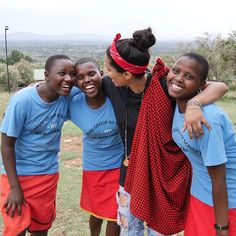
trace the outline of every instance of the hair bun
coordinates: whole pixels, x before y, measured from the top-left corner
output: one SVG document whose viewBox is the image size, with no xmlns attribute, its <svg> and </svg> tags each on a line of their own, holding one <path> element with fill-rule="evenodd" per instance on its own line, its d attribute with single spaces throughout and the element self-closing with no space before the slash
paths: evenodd
<svg viewBox="0 0 236 236">
<path fill-rule="evenodd" d="M 130 44 L 133 46 L 135 46 L 139 49 L 142 50 L 146 50 L 148 49 L 155 44 L 156 40 L 156 39 L 153 33 L 152 34 L 152 30 L 149 26 L 149 28 L 142 30 L 135 31 L 133 34 L 133 39 L 130 40 Z"/>
</svg>

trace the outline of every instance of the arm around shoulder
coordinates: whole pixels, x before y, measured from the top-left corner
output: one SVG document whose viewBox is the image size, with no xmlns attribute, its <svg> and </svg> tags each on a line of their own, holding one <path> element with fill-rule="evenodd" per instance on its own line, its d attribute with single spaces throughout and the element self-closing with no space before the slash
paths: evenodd
<svg viewBox="0 0 236 236">
<path fill-rule="evenodd" d="M 204 89 L 197 95 L 193 98 L 190 100 L 198 101 L 203 105 L 209 104 L 215 102 L 225 95 L 228 91 L 229 90 L 226 84 L 222 82 L 217 82 L 207 81 Z"/>
<path fill-rule="evenodd" d="M 205 118 L 201 109 L 202 105 L 206 105 L 215 102 L 225 95 L 228 91 L 228 87 L 224 83 L 220 82 L 210 82 L 208 81 L 205 86 L 205 88 L 188 102 L 185 114 L 185 120 L 183 130 L 187 129 L 189 134 L 190 138 L 193 139 L 193 132 L 197 138 L 198 138 L 204 134 L 203 131 L 202 124 L 206 125 L 210 131 L 211 127 L 207 120 Z M 200 109 L 195 109 L 195 108 L 199 108 Z"/>
</svg>

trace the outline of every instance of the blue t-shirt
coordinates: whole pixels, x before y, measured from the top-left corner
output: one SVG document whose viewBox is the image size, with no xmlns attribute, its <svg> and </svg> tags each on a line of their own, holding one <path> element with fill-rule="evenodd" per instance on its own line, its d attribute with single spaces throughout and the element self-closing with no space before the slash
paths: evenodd
<svg viewBox="0 0 236 236">
<path fill-rule="evenodd" d="M 82 93 L 74 97 L 70 105 L 70 115 L 71 121 L 83 131 L 83 170 L 104 170 L 118 168 L 120 167 L 124 149 L 123 148 L 123 144 L 119 132 L 116 120 L 110 100 L 106 97 L 106 101 L 99 109 L 93 109 L 88 106 L 85 99 L 85 94 Z"/>
<path fill-rule="evenodd" d="M 64 121 L 68 119 L 69 97 L 60 96 L 58 99 L 51 103 L 46 102 L 39 96 L 35 85 L 21 90 L 12 96 L 4 116 L 1 127 L 1 132 L 11 137 L 16 137 L 15 150 L 17 175 L 35 175 L 57 173 L 58 171 L 58 154 L 60 146 L 61 131 Z M 4 168 L 2 165 L 2 173 L 6 173 Z"/>
<path fill-rule="evenodd" d="M 211 104 L 204 107 L 204 116 L 210 124 L 213 129 L 209 132 L 207 128 L 204 125 L 204 136 L 199 139 L 190 140 L 187 130 L 183 133 L 181 132 L 184 121 L 184 114 L 180 114 L 178 106 L 176 106 L 172 130 L 173 139 L 182 150 L 191 162 L 193 170 L 193 175 L 191 189 L 191 194 L 203 202 L 213 207 L 212 192 L 212 186 L 210 177 L 207 170 L 207 166 L 214 166 L 226 163 L 226 178 L 228 193 L 229 208 L 236 208 L 236 141 L 234 129 L 232 123 L 225 112 L 219 107 L 214 104 Z"/>
</svg>

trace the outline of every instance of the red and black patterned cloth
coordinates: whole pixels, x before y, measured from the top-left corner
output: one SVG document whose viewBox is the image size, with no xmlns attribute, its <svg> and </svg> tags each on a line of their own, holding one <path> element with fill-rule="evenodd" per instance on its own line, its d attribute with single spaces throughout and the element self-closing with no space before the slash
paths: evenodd
<svg viewBox="0 0 236 236">
<path fill-rule="evenodd" d="M 131 194 L 131 213 L 140 219 L 145 221 L 149 227 L 163 234 L 169 235 L 180 232 L 184 229 L 189 202 L 191 178 L 191 167 L 189 162 L 178 146 L 173 142 L 171 131 L 172 127 L 173 109 L 170 102 L 160 84 L 159 79 L 166 76 L 169 70 L 159 57 L 153 69 L 153 77 L 145 93 L 140 110 L 138 120 L 132 145 L 132 149 L 125 184 L 125 190 Z"/>
</svg>

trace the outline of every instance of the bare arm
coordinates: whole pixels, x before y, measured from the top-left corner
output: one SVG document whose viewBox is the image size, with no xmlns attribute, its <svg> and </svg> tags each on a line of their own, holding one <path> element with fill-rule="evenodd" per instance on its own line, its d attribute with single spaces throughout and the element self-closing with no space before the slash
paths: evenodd
<svg viewBox="0 0 236 236">
<path fill-rule="evenodd" d="M 1 149 L 3 162 L 8 178 L 8 179 L 10 186 L 10 192 L 6 200 L 5 204 L 6 208 L 6 212 L 7 214 L 11 211 L 11 217 L 14 217 L 14 213 L 16 209 L 18 211 L 18 215 L 21 215 L 21 210 L 22 206 L 25 202 L 25 201 L 21 187 L 17 174 L 16 169 L 15 151 L 14 148 L 16 140 L 16 138 L 10 137 L 3 133 L 2 132 L 1 145 Z"/>
<path fill-rule="evenodd" d="M 220 82 L 215 82 L 207 81 L 205 86 L 204 90 L 193 98 L 192 99 L 192 100 L 196 100 L 200 102 L 204 105 L 206 105 L 214 102 L 218 100 L 225 95 L 228 91 L 228 87 L 224 83 Z"/>
<path fill-rule="evenodd" d="M 212 182 L 212 194 L 214 207 L 215 217 L 215 223 L 219 225 L 224 226 L 228 225 L 228 196 L 227 192 L 226 175 L 226 171 L 225 164 L 209 167 L 207 168 Z M 228 230 L 225 230 L 221 231 L 216 231 L 216 235 L 219 236 L 228 236 Z"/>
<path fill-rule="evenodd" d="M 198 138 L 204 134 L 203 131 L 202 124 L 206 125 L 210 131 L 211 128 L 209 124 L 203 115 L 203 113 L 199 106 L 191 105 L 192 106 L 187 106 L 185 114 L 185 120 L 183 130 L 184 132 L 187 128 L 190 138 L 191 139 L 193 139 L 193 133 Z M 222 97 L 228 92 L 228 88 L 224 83 L 220 82 L 207 82 L 205 87 L 203 91 L 202 91 L 197 95 L 190 100 L 193 101 L 197 101 L 201 104 L 204 105 L 209 104 L 216 101 Z"/>
</svg>

